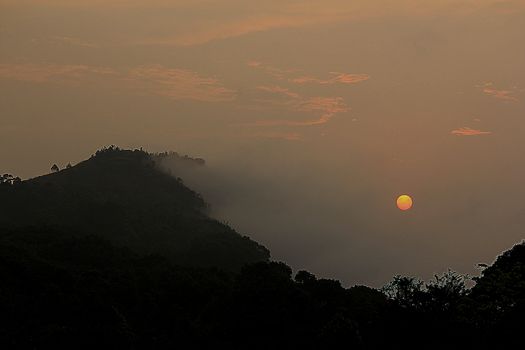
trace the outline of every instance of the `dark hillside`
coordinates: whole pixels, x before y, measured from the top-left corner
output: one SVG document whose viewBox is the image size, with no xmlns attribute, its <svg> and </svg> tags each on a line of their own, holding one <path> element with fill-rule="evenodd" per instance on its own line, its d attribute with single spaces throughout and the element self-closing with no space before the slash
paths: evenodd
<svg viewBox="0 0 525 350">
<path fill-rule="evenodd" d="M 188 188 L 178 179 L 159 170 L 154 161 L 154 156 L 139 150 L 132 151 L 109 148 L 98 152 L 91 158 L 70 168 L 9 186 L 1 186 L 0 191 L 0 228 L 19 228 L 27 226 L 56 228 L 81 235 L 94 234 L 130 248 L 138 253 L 159 253 L 166 256 L 175 263 L 188 266 L 215 266 L 227 269 L 237 269 L 246 263 L 265 261 L 270 257 L 267 249 L 246 237 L 241 236 L 229 227 L 209 217 L 206 212 L 207 205 L 199 195 Z"/>
</svg>

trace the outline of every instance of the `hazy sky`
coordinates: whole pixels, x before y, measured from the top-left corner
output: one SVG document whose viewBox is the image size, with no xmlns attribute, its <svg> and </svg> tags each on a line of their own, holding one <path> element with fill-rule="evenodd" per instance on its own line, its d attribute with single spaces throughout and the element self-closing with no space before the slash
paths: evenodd
<svg viewBox="0 0 525 350">
<path fill-rule="evenodd" d="M 428 277 L 449 267 L 465 273 L 476 273 L 475 263 L 488 262 L 525 236 L 525 44 L 525 0 L 266 0 L 0 0 L 0 170 L 26 178 L 48 172 L 51 165 L 81 161 L 103 146 L 113 144 L 156 151 L 173 150 L 207 159 L 208 168 L 196 174 L 186 174 L 186 181 L 204 193 L 212 203 L 215 215 L 269 247 L 274 257 L 323 276 L 341 279 L 345 284 L 362 283 L 381 285 L 398 272 Z M 395 197 L 404 192 L 414 197 L 414 209 L 404 213 L 395 208 Z"/>
</svg>

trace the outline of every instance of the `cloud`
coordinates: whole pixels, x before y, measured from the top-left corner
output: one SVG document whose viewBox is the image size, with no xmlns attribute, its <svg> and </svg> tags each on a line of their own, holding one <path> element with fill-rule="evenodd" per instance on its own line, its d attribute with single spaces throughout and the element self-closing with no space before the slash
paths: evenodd
<svg viewBox="0 0 525 350">
<path fill-rule="evenodd" d="M 333 77 L 326 79 L 321 79 L 311 76 L 305 75 L 294 77 L 293 76 L 300 72 L 296 69 L 282 69 L 271 65 L 267 65 L 259 61 L 250 61 L 246 64 L 252 68 L 261 70 L 267 74 L 279 80 L 285 80 L 294 84 L 304 85 L 313 83 L 323 85 L 330 85 L 339 83 L 342 84 L 356 84 L 370 79 L 369 74 L 355 74 L 336 72 L 332 72 L 328 73 Z"/>
<path fill-rule="evenodd" d="M 201 45 L 216 40 L 222 40 L 241 36 L 252 33 L 268 31 L 273 29 L 294 28 L 315 24 L 330 22 L 331 18 L 326 18 L 310 15 L 306 16 L 288 15 L 278 15 L 259 16 L 257 15 L 213 25 L 207 25 L 203 23 L 203 29 L 198 29 L 191 31 L 186 31 L 174 36 L 155 38 L 147 38 L 136 41 L 136 44 L 143 45 L 176 46 L 192 46 Z"/>
<path fill-rule="evenodd" d="M 188 12 L 194 17 L 194 23 L 187 26 L 183 25 L 179 28 L 172 24 L 163 24 L 167 27 L 172 25 L 174 30 L 166 31 L 167 33 L 141 38 L 132 43 L 139 45 L 177 46 L 191 46 L 202 45 L 215 41 L 241 37 L 250 34 L 278 30 L 311 27 L 351 21 L 393 17 L 412 16 L 420 18 L 440 14 L 460 14 L 467 15 L 475 11 L 486 9 L 490 10 L 493 5 L 509 1 L 501 0 L 477 0 L 474 6 L 471 0 L 448 0 L 432 1 L 410 0 L 373 0 L 364 2 L 341 0 L 315 0 L 304 2 L 293 0 L 268 0 L 263 2 L 240 0 L 225 0 L 221 1 L 203 1 L 197 2 L 192 12 Z M 188 7 L 187 3 L 177 7 L 177 4 L 164 5 L 166 13 L 184 13 Z M 505 8 L 508 14 L 523 10 L 523 5 Z M 184 18 L 175 16 L 172 21 L 184 23 Z M 194 14 L 199 12 L 210 17 L 194 16 Z"/>
<path fill-rule="evenodd" d="M 300 99 L 301 97 L 299 94 L 291 91 L 289 89 L 278 86 L 260 86 L 256 89 L 263 91 L 275 94 L 280 94 L 293 99 Z"/>
<path fill-rule="evenodd" d="M 250 61 L 246 64 L 250 67 L 258 67 L 262 66 L 262 62 L 256 61 Z"/>
<path fill-rule="evenodd" d="M 304 120 L 300 121 L 284 119 L 278 120 L 272 119 L 255 121 L 255 125 L 260 126 L 311 126 L 325 124 L 329 122 L 336 114 L 351 111 L 342 97 L 323 97 L 319 96 L 311 97 L 305 97 L 300 94 L 285 87 L 277 85 L 271 86 L 258 86 L 257 90 L 264 92 L 272 96 L 257 101 L 266 105 L 279 106 L 294 112 L 313 113 L 319 113 L 320 117 L 316 119 Z M 335 72 L 331 72 L 332 78 L 324 80 L 306 76 L 296 78 L 290 77 L 299 71 L 295 69 L 283 69 L 264 64 L 259 61 L 249 61 L 247 65 L 255 69 L 261 70 L 277 80 L 301 85 L 309 83 L 315 83 L 324 85 L 340 83 L 345 84 L 352 84 L 364 81 L 370 78 L 368 74 L 352 74 Z"/>
<path fill-rule="evenodd" d="M 316 119 L 299 121 L 293 120 L 259 120 L 254 123 L 258 126 L 310 126 L 319 125 L 327 123 L 337 114 L 349 111 L 350 109 L 345 103 L 342 97 L 305 97 L 295 92 L 290 91 L 289 89 L 278 86 L 259 86 L 258 90 L 284 97 L 284 99 L 267 99 L 260 101 L 267 104 L 271 104 L 283 107 L 293 112 L 316 113 L 321 113 L 320 117 Z"/>
<path fill-rule="evenodd" d="M 258 61 L 250 61 L 246 64 L 250 67 L 261 70 L 265 73 L 274 78 L 278 80 L 290 80 L 289 76 L 293 74 L 298 72 L 298 70 L 293 68 L 287 69 L 283 69 L 270 65 L 268 65 Z"/>
<path fill-rule="evenodd" d="M 344 73 L 333 72 L 329 73 L 334 76 L 328 79 L 321 79 L 313 77 L 305 76 L 300 77 L 291 79 L 289 81 L 296 84 L 304 84 L 315 83 L 323 85 L 329 85 L 338 83 L 345 84 L 354 84 L 362 82 L 370 79 L 370 76 L 367 74 L 354 74 Z"/>
<path fill-rule="evenodd" d="M 395 17 L 416 17 L 435 16 L 436 14 L 463 15 L 484 10 L 492 13 L 496 7 L 499 14 L 514 13 L 523 10 L 523 2 L 519 0 L 436 0 L 432 1 L 410 0 L 379 0 L 359 1 L 337 0 L 311 0 L 307 1 L 289 0 L 267 0 L 263 1 L 235 0 L 148 0 L 0 0 L 0 7 L 24 9 L 33 8 L 40 14 L 45 14 L 50 10 L 63 12 L 66 17 L 76 15 L 80 9 L 83 14 L 90 16 L 99 23 L 100 18 L 108 12 L 117 13 L 122 20 L 112 22 L 106 25 L 99 39 L 121 44 L 172 46 L 189 46 L 202 45 L 213 41 L 239 37 L 253 33 L 282 29 L 317 26 L 348 21 Z M 141 14 L 142 21 L 147 27 L 137 23 L 137 13 Z M 125 38 L 120 37 L 120 33 L 127 33 Z"/>
<path fill-rule="evenodd" d="M 489 131 L 484 131 L 468 128 L 470 127 L 463 127 L 461 128 L 450 131 L 452 132 L 450 133 L 459 136 L 470 136 L 487 135 L 493 133 Z"/>
<path fill-rule="evenodd" d="M 513 95 L 516 93 L 516 89 L 508 90 L 495 89 L 493 82 L 487 82 L 477 87 L 482 89 L 482 92 L 494 98 L 508 102 L 516 102 L 519 100 Z"/>
<path fill-rule="evenodd" d="M 316 121 L 309 123 L 305 125 L 312 125 L 323 124 L 329 121 L 332 117 L 338 113 L 348 112 L 350 109 L 344 102 L 343 97 L 312 97 L 314 98 L 309 98 L 302 102 L 299 106 L 299 111 L 312 112 L 318 111 L 323 113 L 320 119 Z"/>
<path fill-rule="evenodd" d="M 122 90 L 162 96 L 175 100 L 193 100 L 207 102 L 233 101 L 236 97 L 236 91 L 223 86 L 218 79 L 210 77 L 204 77 L 193 71 L 175 68 L 169 68 L 159 65 L 146 65 L 119 71 L 106 67 L 79 65 L 35 64 L 0 64 L 0 79 L 15 80 L 36 83 L 58 83 L 68 85 L 86 84 L 92 82 L 102 80 L 105 86 L 116 86 Z"/>
<path fill-rule="evenodd" d="M 97 76 L 110 76 L 116 74 L 116 71 L 110 68 L 84 65 L 67 65 L 45 64 L 37 64 L 26 63 L 22 64 L 0 64 L 0 79 L 5 79 L 39 83 L 52 82 L 73 83 L 86 80 L 90 77 Z"/>
<path fill-rule="evenodd" d="M 223 86 L 216 78 L 202 77 L 195 72 L 183 69 L 177 69 L 169 68 L 159 65 L 149 65 L 131 69 L 128 74 L 128 79 L 138 84 L 140 88 L 146 91 L 175 100 L 182 100 L 184 99 L 211 102 L 233 101 L 236 97 L 236 91 Z"/>
</svg>

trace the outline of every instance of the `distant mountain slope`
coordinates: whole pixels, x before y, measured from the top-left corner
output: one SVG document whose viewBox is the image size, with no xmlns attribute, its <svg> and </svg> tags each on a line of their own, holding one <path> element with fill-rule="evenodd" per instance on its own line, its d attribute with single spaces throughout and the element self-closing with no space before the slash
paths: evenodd
<svg viewBox="0 0 525 350">
<path fill-rule="evenodd" d="M 269 260 L 269 250 L 246 237 L 241 236 L 229 227 L 209 217 L 206 213 L 207 205 L 199 195 L 183 185 L 180 180 L 159 170 L 155 163 L 155 157 L 177 156 L 173 154 L 151 155 L 142 151 L 121 150 L 117 148 L 108 148 L 98 152 L 89 159 L 71 168 L 11 185 L 0 186 L 0 227 L 17 228 L 29 226 L 50 227 L 80 235 L 96 234 L 140 253 L 161 253 L 177 264 L 189 266 L 217 267 L 227 269 L 237 269 L 246 263 Z M 191 162 L 191 158 L 180 158 Z"/>
</svg>

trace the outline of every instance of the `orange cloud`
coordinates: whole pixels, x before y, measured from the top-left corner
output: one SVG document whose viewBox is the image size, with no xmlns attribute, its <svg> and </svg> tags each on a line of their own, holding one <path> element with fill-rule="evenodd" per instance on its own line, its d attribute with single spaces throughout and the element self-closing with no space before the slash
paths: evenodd
<svg viewBox="0 0 525 350">
<path fill-rule="evenodd" d="M 503 90 L 497 89 L 492 86 L 495 85 L 491 82 L 489 82 L 477 87 L 483 88 L 482 89 L 483 93 L 484 93 L 497 99 L 509 102 L 509 101 L 516 102 L 519 100 L 514 96 L 515 92 L 515 88 L 514 90 Z"/>
<path fill-rule="evenodd" d="M 276 14 L 263 16 L 256 15 L 243 19 L 239 19 L 231 21 L 226 21 L 221 24 L 216 24 L 212 26 L 206 26 L 206 22 L 201 26 L 206 29 L 197 29 L 192 31 L 188 31 L 171 37 L 159 38 L 147 38 L 136 42 L 140 45 L 183 46 L 192 46 L 205 44 L 212 41 L 238 37 L 251 33 L 261 32 L 274 29 L 303 27 L 309 25 L 331 22 L 334 18 L 323 18 L 319 16 L 311 15 L 300 16 L 296 15 L 282 15 Z"/>
<path fill-rule="evenodd" d="M 118 13 L 123 20 L 112 23 L 101 39 L 103 41 L 109 38 L 111 42 L 123 43 L 120 37 L 111 33 L 115 25 L 118 33 L 126 33 L 126 44 L 188 46 L 205 44 L 212 41 L 238 37 L 252 33 L 289 28 L 299 28 L 347 21 L 394 17 L 409 17 L 420 18 L 437 14 L 466 15 L 483 11 L 490 14 L 497 13 L 513 13 L 524 10 L 523 0 L 395 0 L 379 0 L 359 1 L 337 0 L 311 0 L 307 1 L 281 0 L 250 1 L 246 0 L 60 0 L 0 0 L 0 7 L 9 8 L 37 7 L 45 9 L 58 8 L 68 16 L 73 16 L 80 8 L 85 14 L 95 16 L 102 12 Z M 143 27 L 135 25 L 136 14 L 141 12 L 144 23 L 148 23 L 148 32 L 152 35 L 145 37 Z M 40 11 L 45 15 L 46 11 Z"/>
<path fill-rule="evenodd" d="M 0 64 L 0 79 L 4 79 L 15 80 L 38 83 L 51 82 L 66 82 L 73 83 L 81 80 L 85 81 L 88 77 L 97 76 L 107 76 L 117 74 L 113 69 L 105 67 L 99 67 L 83 65 L 70 65 L 38 64 Z"/>
<path fill-rule="evenodd" d="M 365 81 L 370 79 L 370 76 L 367 74 L 354 74 L 344 73 L 333 72 L 329 73 L 334 77 L 325 80 L 312 77 L 304 76 L 288 80 L 293 83 L 300 84 L 316 83 L 319 84 L 324 85 L 340 83 L 343 84 L 353 84 Z"/>
<path fill-rule="evenodd" d="M 295 69 L 283 69 L 269 65 L 263 64 L 262 62 L 256 61 L 250 61 L 246 64 L 250 67 L 261 70 L 267 74 L 278 80 L 289 80 L 288 77 L 292 74 L 296 73 L 298 71 Z"/>
<path fill-rule="evenodd" d="M 309 98 L 301 103 L 299 106 L 299 110 L 307 112 L 313 112 L 318 111 L 323 113 L 320 119 L 305 125 L 312 125 L 323 124 L 329 121 L 332 117 L 338 113 L 348 112 L 350 109 L 344 102 L 343 98 L 339 97 L 312 97 L 314 98 Z"/>
<path fill-rule="evenodd" d="M 489 131 L 484 131 L 468 128 L 470 127 L 463 127 L 455 130 L 452 130 L 451 133 L 452 134 L 459 136 L 470 136 L 487 135 L 493 133 Z"/>
<path fill-rule="evenodd" d="M 289 97 L 293 99 L 300 99 L 301 97 L 300 95 L 296 93 L 289 90 L 289 89 L 278 86 L 258 86 L 257 89 L 263 91 L 276 94 L 280 94 Z"/>
<path fill-rule="evenodd" d="M 304 97 L 297 93 L 292 92 L 288 89 L 277 86 L 266 87 L 261 85 L 258 89 L 265 92 L 279 95 L 286 100 L 264 100 L 263 102 L 270 104 L 282 106 L 294 112 L 319 113 L 322 115 L 317 119 L 303 121 L 285 120 L 261 120 L 254 123 L 258 126 L 311 126 L 324 124 L 330 121 L 335 114 L 349 111 L 350 109 L 344 102 L 343 98 L 339 97 Z"/>
<path fill-rule="evenodd" d="M 338 113 L 348 112 L 350 109 L 345 103 L 342 97 L 304 97 L 298 93 L 294 92 L 287 88 L 279 86 L 258 86 L 257 89 L 271 94 L 280 96 L 280 99 L 273 98 L 259 101 L 271 105 L 278 105 L 295 112 L 316 113 L 321 113 L 319 118 L 305 121 L 283 120 L 261 120 L 256 122 L 255 125 L 262 126 L 308 126 L 319 125 L 327 123 Z M 353 84 L 368 80 L 370 76 L 366 74 L 352 74 L 336 72 L 330 72 L 331 78 L 325 80 L 307 76 L 303 76 L 294 78 L 289 76 L 296 74 L 298 70 L 292 69 L 282 69 L 269 65 L 264 64 L 259 61 L 248 61 L 248 66 L 262 71 L 278 80 L 302 85 L 309 83 L 315 83 L 323 85 L 334 84 L 338 83 L 345 84 Z"/>
<path fill-rule="evenodd" d="M 263 64 L 261 62 L 257 61 L 249 61 L 247 64 L 248 66 L 256 68 L 254 67 L 259 67 Z"/>
<path fill-rule="evenodd" d="M 0 64 L 0 79 L 15 80 L 36 83 L 57 83 L 70 85 L 86 84 L 95 81 L 103 80 L 104 86 L 110 85 L 125 90 L 162 96 L 176 100 L 192 100 L 210 102 L 233 101 L 236 97 L 236 92 L 223 86 L 216 78 L 204 77 L 195 72 L 189 70 L 164 67 L 160 65 L 139 66 L 131 69 L 119 71 L 106 67 L 79 65 L 33 64 Z"/>
<path fill-rule="evenodd" d="M 353 84 L 365 81 L 370 79 L 369 74 L 355 74 L 335 72 L 328 73 L 333 77 L 326 79 L 321 79 L 310 76 L 290 77 L 299 71 L 296 69 L 283 69 L 264 64 L 258 61 L 250 61 L 246 64 L 250 67 L 264 71 L 267 74 L 279 80 L 285 80 L 292 83 L 300 85 L 314 83 L 324 85 L 329 85 L 338 83 L 345 84 Z"/>
<path fill-rule="evenodd" d="M 127 79 L 136 82 L 141 89 L 172 99 L 179 100 L 185 99 L 210 102 L 233 101 L 236 97 L 236 92 L 223 86 L 216 78 L 207 78 L 199 76 L 196 72 L 180 69 L 167 68 L 160 65 L 150 65 L 148 66 L 140 66 L 129 71 Z"/>
</svg>

